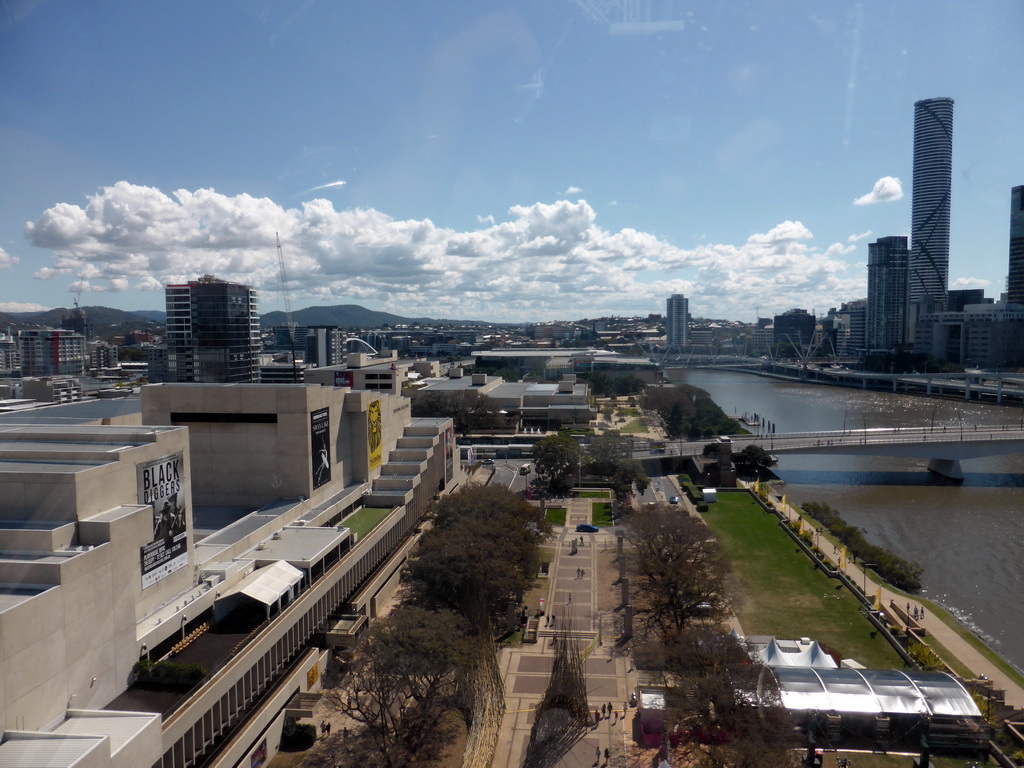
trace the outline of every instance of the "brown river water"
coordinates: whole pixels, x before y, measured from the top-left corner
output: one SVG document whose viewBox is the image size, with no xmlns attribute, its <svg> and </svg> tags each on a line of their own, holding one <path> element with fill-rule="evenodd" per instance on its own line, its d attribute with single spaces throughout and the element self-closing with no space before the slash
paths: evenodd
<svg viewBox="0 0 1024 768">
<path fill-rule="evenodd" d="M 869 540 L 924 566 L 922 595 L 945 606 L 1019 669 L 1024 664 L 1024 599 L 1024 454 L 963 461 L 964 483 L 953 483 L 928 473 L 925 460 L 886 457 L 782 455 L 775 469 L 791 502 L 823 501 L 839 510 L 847 521 L 862 528 Z M 973 429 L 975 425 L 1020 424 L 1024 413 L 1020 406 L 1000 406 L 786 382 L 748 374 L 694 369 L 671 369 L 670 378 L 703 388 L 730 417 L 756 412 L 774 422 L 776 433 L 831 430 L 864 428 L 944 425 L 949 429 Z"/>
</svg>

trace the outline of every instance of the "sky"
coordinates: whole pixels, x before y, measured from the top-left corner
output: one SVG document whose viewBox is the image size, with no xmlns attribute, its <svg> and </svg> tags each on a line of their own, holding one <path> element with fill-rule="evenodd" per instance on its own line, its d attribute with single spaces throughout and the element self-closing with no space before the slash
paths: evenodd
<svg viewBox="0 0 1024 768">
<path fill-rule="evenodd" d="M 910 234 L 913 102 L 938 96 L 955 98 L 950 288 L 982 288 L 994 299 L 1006 288 L 1010 188 L 1024 183 L 1024 80 L 1016 71 L 1024 20 L 1021 0 L 757 0 L 474 0 L 470 3 L 415 0 L 220 0 L 212 3 L 154 0 L 0 0 L 0 310 L 22 311 L 80 304 L 163 310 L 163 286 L 210 274 L 260 288 L 260 311 L 284 309 L 276 240 L 280 236 L 291 307 L 356 304 L 405 316 L 515 322 L 661 313 L 670 294 L 689 296 L 691 316 L 747 321 L 798 306 L 819 313 L 866 295 L 867 244 L 881 236 Z M 622 5 L 648 6 L 641 23 L 621 24 Z"/>
</svg>

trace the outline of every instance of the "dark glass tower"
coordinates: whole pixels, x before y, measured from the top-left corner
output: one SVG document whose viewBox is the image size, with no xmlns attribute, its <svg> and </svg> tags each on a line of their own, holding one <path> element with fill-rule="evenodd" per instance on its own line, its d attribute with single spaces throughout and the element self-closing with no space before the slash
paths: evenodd
<svg viewBox="0 0 1024 768">
<path fill-rule="evenodd" d="M 881 237 L 868 245 L 868 288 L 866 322 L 866 344 L 869 351 L 895 351 L 908 341 L 909 306 L 908 297 L 908 274 L 909 252 L 906 236 Z"/>
<path fill-rule="evenodd" d="M 183 285 L 168 285 L 165 289 L 167 320 L 168 380 L 174 382 L 229 383 L 259 383 L 259 355 L 260 349 L 259 320 L 256 307 L 256 292 L 248 286 L 221 281 L 211 276 L 205 276 L 199 280 Z"/>
<path fill-rule="evenodd" d="M 1007 298 L 1010 303 L 1024 304 L 1024 186 L 1017 186 L 1012 189 L 1011 196 L 1010 241 L 1009 251 L 1008 294 Z"/>
<path fill-rule="evenodd" d="M 930 298 L 934 301 L 945 302 L 948 283 L 950 211 L 952 164 L 953 98 L 935 98 L 915 102 L 912 198 L 912 214 L 909 298 L 912 303 Z"/>
</svg>

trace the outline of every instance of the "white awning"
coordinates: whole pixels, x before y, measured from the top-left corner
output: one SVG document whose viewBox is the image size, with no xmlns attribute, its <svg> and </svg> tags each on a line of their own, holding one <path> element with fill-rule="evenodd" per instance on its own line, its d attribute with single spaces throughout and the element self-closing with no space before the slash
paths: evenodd
<svg viewBox="0 0 1024 768">
<path fill-rule="evenodd" d="M 272 605 L 302 579 L 304 572 L 283 561 L 278 561 L 270 565 L 256 570 L 243 579 L 230 594 L 241 593 L 266 605 Z"/>
</svg>

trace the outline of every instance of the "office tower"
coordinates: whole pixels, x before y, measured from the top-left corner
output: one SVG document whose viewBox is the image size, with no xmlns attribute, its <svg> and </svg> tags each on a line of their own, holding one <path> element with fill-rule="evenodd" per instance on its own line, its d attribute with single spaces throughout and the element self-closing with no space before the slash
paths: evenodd
<svg viewBox="0 0 1024 768">
<path fill-rule="evenodd" d="M 304 360 L 308 365 L 316 367 L 326 367 L 340 365 L 346 361 L 346 345 L 347 335 L 342 328 L 335 326 L 309 326 L 306 330 L 304 341 L 305 356 Z"/>
<path fill-rule="evenodd" d="M 666 339 L 667 343 L 666 352 L 681 352 L 688 343 L 688 301 L 683 294 L 674 294 L 667 300 L 666 323 Z"/>
<path fill-rule="evenodd" d="M 183 285 L 168 285 L 165 290 L 167 319 L 168 380 L 172 382 L 242 383 L 259 381 L 260 330 L 255 290 L 245 285 L 229 283 L 207 275 L 200 279 Z"/>
<path fill-rule="evenodd" d="M 27 377 L 64 375 L 73 376 L 80 376 L 84 374 L 86 355 L 84 336 L 66 329 L 34 329 L 21 331 L 18 337 L 22 376 Z"/>
<path fill-rule="evenodd" d="M 906 236 L 880 237 L 876 242 L 869 244 L 867 313 L 866 320 L 866 344 L 868 352 L 893 351 L 908 341 L 909 323 L 908 278 L 910 255 Z"/>
<path fill-rule="evenodd" d="M 953 98 L 935 98 L 915 102 L 912 198 L 912 212 L 909 297 L 911 302 L 918 302 L 929 298 L 934 302 L 945 302 L 948 281 L 950 208 L 952 164 Z"/>
<path fill-rule="evenodd" d="M 813 342 L 816 323 L 816 316 L 801 308 L 794 308 L 774 317 L 773 343 L 777 345 L 790 343 L 796 351 L 801 352 Z"/>
<path fill-rule="evenodd" d="M 1011 196 L 1010 241 L 1009 254 L 1008 302 L 1016 304 L 1024 304 L 1024 186 L 1017 186 L 1012 189 Z"/>
</svg>

